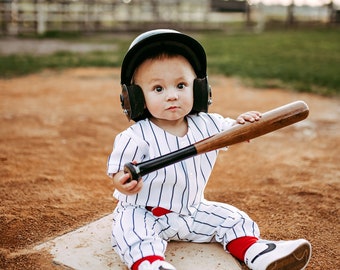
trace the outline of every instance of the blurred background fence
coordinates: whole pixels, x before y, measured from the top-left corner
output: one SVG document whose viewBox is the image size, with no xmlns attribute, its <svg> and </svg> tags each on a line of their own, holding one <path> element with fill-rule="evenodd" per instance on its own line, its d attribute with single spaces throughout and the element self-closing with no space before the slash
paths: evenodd
<svg viewBox="0 0 340 270">
<path fill-rule="evenodd" d="M 86 0 L 82 1 L 76 0 L 0 0 L 0 35 L 16 35 L 32 33 L 41 35 L 51 31 L 88 32 L 98 32 L 136 30 L 140 30 L 155 27 L 174 27 L 178 29 L 223 29 L 227 24 L 234 23 L 244 26 L 251 26 L 260 31 L 270 22 L 281 22 L 288 26 L 300 23 L 340 23 L 339 7 L 330 0 L 317 6 L 299 6 L 294 4 L 294 0 L 288 5 L 265 5 L 260 1 L 224 0 L 123 0 Z"/>
</svg>

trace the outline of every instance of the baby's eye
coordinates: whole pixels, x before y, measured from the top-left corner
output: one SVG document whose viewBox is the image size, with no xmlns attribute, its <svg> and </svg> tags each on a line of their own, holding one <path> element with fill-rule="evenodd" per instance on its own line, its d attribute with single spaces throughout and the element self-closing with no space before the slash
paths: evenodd
<svg viewBox="0 0 340 270">
<path fill-rule="evenodd" d="M 158 93 L 163 91 L 163 87 L 159 86 L 155 86 L 157 87 L 154 87 L 154 91 L 158 92 Z"/>
<path fill-rule="evenodd" d="M 184 83 L 179 83 L 177 87 L 180 89 L 184 89 L 186 86 L 186 84 Z"/>
</svg>

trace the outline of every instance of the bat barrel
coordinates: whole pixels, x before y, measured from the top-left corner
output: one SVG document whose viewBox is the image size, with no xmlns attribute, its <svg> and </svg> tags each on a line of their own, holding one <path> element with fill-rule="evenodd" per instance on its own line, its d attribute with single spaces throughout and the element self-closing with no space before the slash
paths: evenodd
<svg viewBox="0 0 340 270">
<path fill-rule="evenodd" d="M 309 111 L 307 104 L 303 101 L 296 101 L 266 112 L 262 114 L 262 118 L 258 121 L 252 123 L 248 122 L 244 124 L 238 124 L 223 132 L 217 134 L 200 142 L 196 143 L 196 148 L 198 153 L 204 153 L 212 150 L 217 149 L 253 139 L 255 138 L 295 123 L 307 118 Z"/>
</svg>

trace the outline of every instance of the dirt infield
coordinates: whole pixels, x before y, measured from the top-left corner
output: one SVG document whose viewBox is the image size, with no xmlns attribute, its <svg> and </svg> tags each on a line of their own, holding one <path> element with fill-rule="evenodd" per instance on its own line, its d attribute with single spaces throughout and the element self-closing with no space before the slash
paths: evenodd
<svg viewBox="0 0 340 270">
<path fill-rule="evenodd" d="M 105 174 L 107 157 L 111 150 L 114 136 L 130 124 L 122 114 L 119 102 L 119 70 L 90 68 L 59 71 L 45 71 L 38 74 L 7 80 L 0 80 L 0 194 L 1 198 L 0 239 L 0 269 L 61 269 L 53 264 L 47 253 L 33 252 L 33 247 L 42 242 L 77 228 L 111 212 L 115 205 L 112 195 L 112 184 Z M 208 199 L 231 203 L 244 210 L 259 224 L 264 238 L 275 239 L 308 238 L 313 244 L 313 254 L 309 269 L 317 270 L 340 269 L 340 222 L 339 218 L 340 196 L 340 123 L 340 100 L 274 89 L 251 89 L 243 86 L 238 79 L 218 76 L 209 76 L 214 102 L 210 110 L 231 117 L 250 109 L 266 111 L 296 100 L 303 100 L 310 106 L 310 115 L 307 120 L 246 143 L 233 146 L 226 152 L 221 152 L 206 193 Z"/>
</svg>

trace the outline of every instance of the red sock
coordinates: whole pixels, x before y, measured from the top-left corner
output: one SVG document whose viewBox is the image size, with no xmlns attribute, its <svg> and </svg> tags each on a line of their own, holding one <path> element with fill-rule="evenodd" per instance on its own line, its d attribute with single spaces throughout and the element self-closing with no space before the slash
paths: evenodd
<svg viewBox="0 0 340 270">
<path fill-rule="evenodd" d="M 154 255 L 150 256 L 148 256 L 140 259 L 133 264 L 131 270 L 138 270 L 139 265 L 144 261 L 150 261 L 148 262 L 152 263 L 157 260 L 161 260 L 164 261 L 164 258 L 160 256 Z"/>
<path fill-rule="evenodd" d="M 241 237 L 234 240 L 229 243 L 228 242 L 227 249 L 230 253 L 232 255 L 241 261 L 244 261 L 244 257 L 246 252 L 249 247 L 255 243 L 258 239 L 258 238 L 250 236 L 244 236 L 246 237 Z"/>
</svg>

